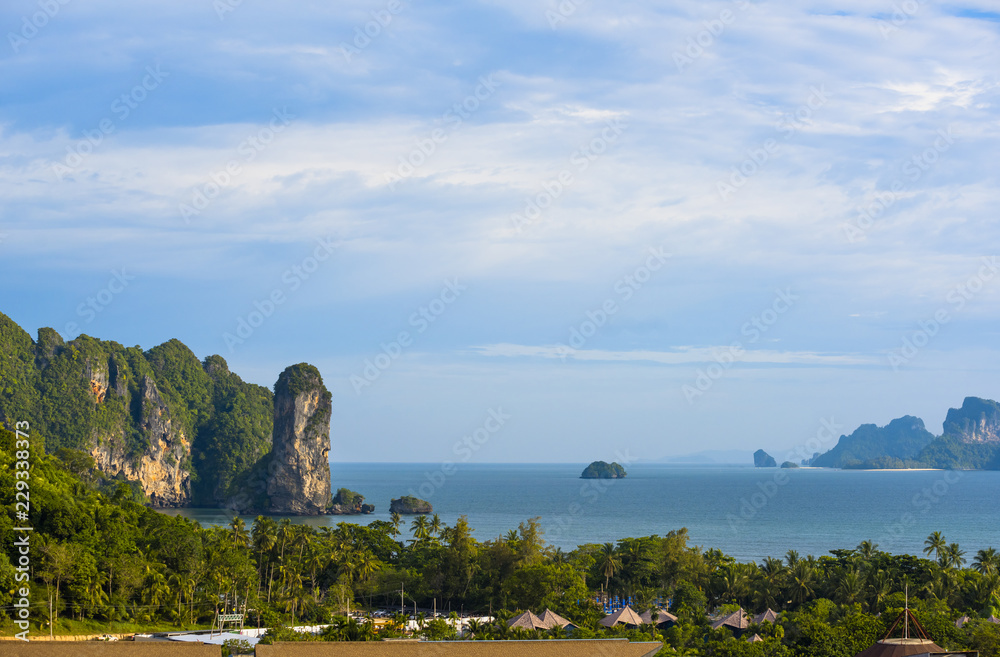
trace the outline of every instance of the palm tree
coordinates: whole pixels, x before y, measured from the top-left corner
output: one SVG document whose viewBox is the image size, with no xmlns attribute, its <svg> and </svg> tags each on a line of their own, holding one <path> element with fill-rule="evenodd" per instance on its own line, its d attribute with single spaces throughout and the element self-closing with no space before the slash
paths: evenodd
<svg viewBox="0 0 1000 657">
<path fill-rule="evenodd" d="M 934 531 L 925 541 L 925 547 L 923 551 L 927 555 L 929 556 L 933 553 L 935 557 L 940 559 L 942 553 L 947 545 L 946 540 L 942 533 L 938 531 Z"/>
<path fill-rule="evenodd" d="M 238 516 L 235 516 L 229 525 L 230 528 L 234 546 L 241 547 L 247 547 L 250 543 L 250 535 L 246 528 L 245 522 Z"/>
<path fill-rule="evenodd" d="M 861 575 L 857 570 L 845 571 L 841 578 L 836 590 L 836 596 L 839 603 L 849 605 L 859 601 L 864 594 L 864 580 Z"/>
<path fill-rule="evenodd" d="M 998 574 L 998 564 L 1000 564 L 1000 556 L 994 548 L 991 547 L 986 549 L 980 549 L 977 553 L 973 563 L 973 568 L 981 574 L 986 575 Z"/>
<path fill-rule="evenodd" d="M 600 572 L 605 575 L 606 579 L 605 591 L 609 590 L 608 589 L 610 577 L 614 575 L 621 567 L 621 561 L 615 546 L 609 542 L 602 545 L 597 557 L 597 566 Z"/>
<path fill-rule="evenodd" d="M 892 593 L 893 583 L 893 577 L 881 569 L 870 576 L 869 581 L 870 598 L 869 611 L 874 614 L 881 613 L 883 604 L 887 597 Z"/>
<path fill-rule="evenodd" d="M 435 513 L 432 518 L 429 524 L 429 530 L 431 534 L 439 536 L 441 535 L 442 527 L 443 525 L 438 514 Z"/>
<path fill-rule="evenodd" d="M 413 533 L 414 541 L 428 539 L 430 535 L 430 527 L 426 515 L 418 515 L 411 525 L 410 529 Z"/>
<path fill-rule="evenodd" d="M 792 568 L 790 575 L 791 585 L 790 596 L 793 601 L 799 604 L 806 602 L 813 596 L 813 582 L 815 571 L 808 561 L 797 560 Z"/>
<path fill-rule="evenodd" d="M 393 511 L 390 515 L 390 520 L 393 526 L 393 536 L 397 536 L 401 533 L 400 530 L 400 526 L 402 522 L 402 518 L 398 512 Z"/>
<path fill-rule="evenodd" d="M 798 552 L 794 550 L 789 550 L 786 554 L 786 562 L 788 567 L 792 568 L 798 563 L 800 558 Z"/>
<path fill-rule="evenodd" d="M 878 552 L 878 544 L 868 540 L 864 540 L 858 545 L 857 549 L 861 557 L 866 561 L 871 561 Z"/>
<path fill-rule="evenodd" d="M 944 567 L 949 567 L 959 569 L 966 563 L 965 555 L 965 551 L 961 550 L 958 543 L 952 543 L 943 549 L 939 557 L 939 563 Z"/>
</svg>

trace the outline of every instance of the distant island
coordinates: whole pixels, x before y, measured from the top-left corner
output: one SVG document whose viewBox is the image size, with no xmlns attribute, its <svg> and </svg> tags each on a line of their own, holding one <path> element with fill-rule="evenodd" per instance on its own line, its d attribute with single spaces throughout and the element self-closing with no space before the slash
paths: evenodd
<svg viewBox="0 0 1000 657">
<path fill-rule="evenodd" d="M 364 496 L 354 491 L 341 487 L 333 498 L 332 503 L 328 510 L 331 515 L 352 515 L 369 514 L 375 511 L 374 505 L 364 503 Z"/>
<path fill-rule="evenodd" d="M 791 461 L 786 461 L 782 463 L 780 467 L 784 469 L 789 469 L 798 468 L 801 466 Z"/>
<path fill-rule="evenodd" d="M 390 512 L 402 515 L 429 514 L 433 512 L 432 505 L 428 502 L 412 496 L 403 496 L 400 498 L 391 500 L 390 507 Z"/>
<path fill-rule="evenodd" d="M 926 429 L 922 420 L 913 416 L 906 416 L 892 420 L 884 428 L 871 424 L 862 425 L 849 435 L 842 435 L 836 446 L 825 453 L 809 460 L 806 464 L 819 467 L 850 469 L 920 469 L 924 468 L 982 470 L 1000 470 L 1000 405 L 996 401 L 967 396 L 960 409 L 950 408 L 943 425 L 943 434 L 936 437 Z"/>
<path fill-rule="evenodd" d="M 588 465 L 581 475 L 581 478 L 590 479 L 610 479 L 625 478 L 627 474 L 623 466 L 615 462 L 610 464 L 603 461 L 595 461 Z"/>
<path fill-rule="evenodd" d="M 758 449 L 753 455 L 755 467 L 777 467 L 777 462 L 773 457 L 762 449 Z"/>
</svg>

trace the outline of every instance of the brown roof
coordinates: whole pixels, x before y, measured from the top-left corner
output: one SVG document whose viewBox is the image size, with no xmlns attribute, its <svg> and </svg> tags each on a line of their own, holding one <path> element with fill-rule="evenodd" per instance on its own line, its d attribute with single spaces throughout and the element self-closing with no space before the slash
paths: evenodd
<svg viewBox="0 0 1000 657">
<path fill-rule="evenodd" d="M 656 621 L 657 626 L 670 622 L 676 623 L 677 617 L 665 609 L 660 608 L 656 610 L 658 614 Z M 652 613 L 653 610 L 647 610 L 640 615 L 640 617 L 645 624 L 653 624 Z"/>
<path fill-rule="evenodd" d="M 992 623 L 999 624 L 1000 624 L 1000 618 L 997 617 L 993 615 L 991 615 L 991 617 L 987 620 Z"/>
<path fill-rule="evenodd" d="M 560 627 L 564 628 L 569 627 L 576 627 L 573 623 L 549 609 L 547 609 L 538 617 L 546 629 L 550 629 L 556 627 Z"/>
<path fill-rule="evenodd" d="M 442 642 L 412 641 L 330 642 L 279 642 L 272 645 L 256 645 L 256 657 L 606 657 L 652 657 L 663 645 L 658 642 L 631 643 L 626 639 L 594 639 L 588 640 L 492 641 L 448 641 Z"/>
<path fill-rule="evenodd" d="M 755 634 L 751 637 L 747 638 L 747 641 L 750 643 L 763 642 L 763 639 L 758 635 L 760 634 Z"/>
<path fill-rule="evenodd" d="M 526 611 L 521 614 L 511 619 L 508 623 L 508 627 L 515 628 L 521 628 L 530 630 L 537 629 L 549 629 L 543 624 L 542 620 L 530 611 Z"/>
<path fill-rule="evenodd" d="M 638 626 L 643 623 L 642 618 L 629 606 L 625 606 L 624 608 L 607 616 L 599 621 L 599 624 L 606 627 L 612 627 L 619 624 Z"/>
<path fill-rule="evenodd" d="M 119 641 L 113 642 L 91 641 L 49 641 L 33 639 L 28 642 L 14 641 L 0 641 L 0 656 L 7 657 L 157 657 L 221 657 L 221 646 L 196 643 L 186 643 L 167 641 Z"/>
<path fill-rule="evenodd" d="M 891 638 L 878 641 L 871 647 L 858 653 L 855 657 L 905 657 L 933 652 L 945 652 L 942 648 L 929 639 L 917 638 Z"/>
<path fill-rule="evenodd" d="M 972 619 L 968 615 L 964 615 L 956 620 L 954 625 L 959 629 L 963 627 L 965 623 Z"/>
<path fill-rule="evenodd" d="M 718 629 L 722 627 L 727 627 L 733 629 L 746 629 L 749 625 L 749 621 L 745 612 L 740 608 L 734 612 L 726 616 L 717 619 L 711 623 L 712 629 Z"/>
<path fill-rule="evenodd" d="M 759 624 L 765 622 L 777 623 L 778 618 L 778 614 L 769 608 L 766 611 L 754 617 L 753 622 L 755 624 Z"/>
</svg>

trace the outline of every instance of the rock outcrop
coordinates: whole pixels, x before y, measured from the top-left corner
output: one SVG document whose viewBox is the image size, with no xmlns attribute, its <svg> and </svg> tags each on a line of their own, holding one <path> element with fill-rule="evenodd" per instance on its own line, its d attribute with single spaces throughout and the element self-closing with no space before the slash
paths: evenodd
<svg viewBox="0 0 1000 657">
<path fill-rule="evenodd" d="M 762 449 L 758 449 L 753 456 L 755 467 L 777 467 L 778 464 L 774 458 Z"/>
<path fill-rule="evenodd" d="M 390 507 L 390 512 L 403 515 L 424 514 L 428 514 L 433 512 L 432 505 L 428 502 L 412 496 L 403 496 L 400 498 L 391 500 Z"/>
<path fill-rule="evenodd" d="M 595 461 L 588 465 L 581 475 L 581 478 L 593 478 L 610 479 L 625 478 L 627 474 L 623 466 L 615 462 L 610 464 L 603 461 Z"/>
<path fill-rule="evenodd" d="M 318 368 L 304 363 L 288 367 L 279 377 L 274 394 L 274 425 L 271 450 L 267 470 L 267 495 L 270 501 L 269 512 L 278 514 L 315 515 L 325 513 L 331 499 L 330 472 L 328 458 L 330 443 L 331 394 L 324 385 Z"/>
<path fill-rule="evenodd" d="M 961 442 L 973 444 L 980 443 L 1000 443 L 1000 405 L 995 401 L 972 397 L 966 397 L 960 409 L 949 409 L 944 424 L 944 434 L 958 438 Z"/>
<path fill-rule="evenodd" d="M 374 505 L 364 503 L 364 496 L 344 488 L 340 488 L 337 492 L 328 511 L 332 515 L 356 515 L 373 513 L 375 509 Z"/>
<path fill-rule="evenodd" d="M 191 503 L 190 459 L 191 445 L 183 430 L 173 422 L 169 409 L 150 376 L 145 376 L 140 384 L 138 405 L 140 409 L 139 429 L 144 449 L 138 454 L 130 453 L 127 441 L 123 435 L 99 437 L 90 452 L 98 468 L 107 475 L 138 482 L 153 507 L 183 507 Z M 108 386 L 107 372 L 91 366 L 89 376 L 101 393 L 94 403 L 103 402 Z"/>
</svg>

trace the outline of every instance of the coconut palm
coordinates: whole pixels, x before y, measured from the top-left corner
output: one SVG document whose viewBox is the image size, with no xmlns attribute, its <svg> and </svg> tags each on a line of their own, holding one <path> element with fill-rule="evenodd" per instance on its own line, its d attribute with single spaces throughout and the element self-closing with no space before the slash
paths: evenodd
<svg viewBox="0 0 1000 657">
<path fill-rule="evenodd" d="M 865 585 L 864 579 L 858 570 L 851 570 L 845 572 L 841 577 L 836 589 L 836 600 L 842 604 L 852 604 L 861 600 L 864 595 Z"/>
<path fill-rule="evenodd" d="M 943 550 L 948 546 L 945 538 L 941 532 L 935 530 L 925 541 L 925 547 L 922 551 L 929 556 L 933 553 L 936 558 L 940 559 Z"/>
<path fill-rule="evenodd" d="M 943 549 L 939 557 L 939 563 L 944 567 L 960 569 L 966 562 L 965 556 L 965 551 L 961 550 L 958 543 L 952 543 Z"/>
<path fill-rule="evenodd" d="M 400 530 L 400 526 L 402 522 L 402 519 L 399 513 L 393 510 L 390 515 L 390 521 L 393 527 L 393 536 L 397 536 L 401 533 Z"/>
<path fill-rule="evenodd" d="M 814 594 L 813 587 L 815 575 L 815 570 L 808 561 L 797 560 L 791 569 L 790 576 L 790 597 L 792 601 L 801 604 L 809 600 Z"/>
<path fill-rule="evenodd" d="M 435 513 L 432 518 L 429 524 L 429 530 L 430 534 L 440 536 L 442 530 L 443 524 L 438 514 Z"/>
<path fill-rule="evenodd" d="M 247 531 L 245 523 L 239 516 L 234 516 L 233 519 L 229 525 L 234 546 L 241 547 L 248 547 L 250 544 L 250 533 Z"/>
<path fill-rule="evenodd" d="M 428 539 L 430 535 L 430 527 L 426 515 L 418 515 L 411 525 L 410 529 L 413 533 L 414 539 L 415 541 Z"/>
<path fill-rule="evenodd" d="M 1000 556 L 994 548 L 991 547 L 986 549 L 979 549 L 973 562 L 973 569 L 984 575 L 992 575 L 998 573 L 998 564 L 1000 564 Z"/>
<path fill-rule="evenodd" d="M 614 575 L 621 567 L 621 560 L 614 545 L 609 542 L 602 545 L 597 556 L 597 565 L 599 572 L 605 575 L 606 579 L 605 591 L 609 590 L 608 589 L 610 577 Z"/>
<path fill-rule="evenodd" d="M 861 557 L 866 561 L 871 561 L 875 555 L 879 552 L 878 548 L 878 544 L 868 540 L 864 540 L 858 545 L 857 549 Z"/>
</svg>

